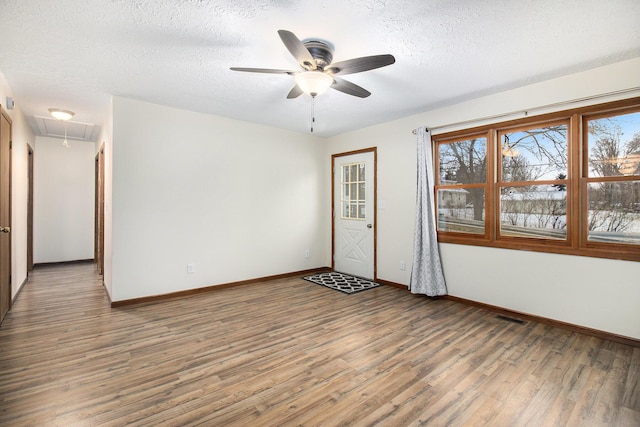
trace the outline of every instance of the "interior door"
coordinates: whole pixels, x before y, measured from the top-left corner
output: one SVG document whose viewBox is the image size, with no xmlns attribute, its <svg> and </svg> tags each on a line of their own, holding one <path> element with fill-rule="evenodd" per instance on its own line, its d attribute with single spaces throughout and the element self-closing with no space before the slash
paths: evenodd
<svg viewBox="0 0 640 427">
<path fill-rule="evenodd" d="M 375 168 L 376 152 L 374 148 L 362 151 L 333 156 L 333 270 L 369 279 L 375 279 L 375 238 L 376 234 L 375 211 Z"/>
<path fill-rule="evenodd" d="M 104 145 L 102 145 L 95 159 L 96 160 L 95 167 L 95 225 L 94 248 L 94 259 L 97 266 L 99 276 L 104 274 Z"/>
<path fill-rule="evenodd" d="M 11 305 L 11 121 L 4 111 L 0 111 L 0 323 L 9 310 Z"/>
<path fill-rule="evenodd" d="M 28 150 L 28 193 L 27 216 L 27 272 L 31 272 L 34 268 L 33 253 L 33 218 L 34 212 L 33 208 L 34 182 L 34 150 L 29 146 L 27 146 Z"/>
</svg>

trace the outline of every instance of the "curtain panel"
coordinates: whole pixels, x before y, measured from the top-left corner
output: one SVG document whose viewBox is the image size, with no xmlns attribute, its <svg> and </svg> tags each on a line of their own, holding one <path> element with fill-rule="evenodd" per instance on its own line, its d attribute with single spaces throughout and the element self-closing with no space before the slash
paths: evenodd
<svg viewBox="0 0 640 427">
<path fill-rule="evenodd" d="M 409 288 L 412 293 L 433 296 L 447 295 L 447 290 L 438 246 L 435 217 L 434 182 L 433 157 L 430 131 L 425 128 L 418 128 L 416 132 L 417 140 L 417 179 L 416 212 L 414 243 L 414 257 Z"/>
</svg>

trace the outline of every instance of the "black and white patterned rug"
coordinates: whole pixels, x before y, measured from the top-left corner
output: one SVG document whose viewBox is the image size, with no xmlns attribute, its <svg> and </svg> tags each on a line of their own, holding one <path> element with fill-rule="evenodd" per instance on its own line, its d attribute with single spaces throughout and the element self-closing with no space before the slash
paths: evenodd
<svg viewBox="0 0 640 427">
<path fill-rule="evenodd" d="M 305 280 L 337 290 L 345 293 L 350 294 L 380 286 L 380 284 L 369 280 L 337 272 L 329 272 L 325 273 L 322 273 L 310 276 L 303 277 Z"/>
</svg>

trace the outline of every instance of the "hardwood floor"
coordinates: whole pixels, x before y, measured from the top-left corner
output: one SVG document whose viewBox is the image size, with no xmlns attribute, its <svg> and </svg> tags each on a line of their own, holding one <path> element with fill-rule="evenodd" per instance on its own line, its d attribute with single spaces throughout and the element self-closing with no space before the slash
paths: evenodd
<svg viewBox="0 0 640 427">
<path fill-rule="evenodd" d="M 0 426 L 181 426 L 190 425 L 223 426 L 353 425 L 404 426 L 590 426 L 595 425 L 640 426 L 640 349 L 532 322 L 523 325 L 498 319 L 495 313 L 445 300 L 430 300 L 386 285 L 349 296 L 296 278 L 269 281 L 165 301 L 111 309 L 93 264 L 37 268 L 0 328 Z"/>
</svg>

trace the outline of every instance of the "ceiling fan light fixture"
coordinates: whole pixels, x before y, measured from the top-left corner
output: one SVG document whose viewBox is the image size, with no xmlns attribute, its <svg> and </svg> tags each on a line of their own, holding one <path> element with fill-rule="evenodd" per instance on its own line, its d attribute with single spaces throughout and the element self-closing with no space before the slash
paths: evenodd
<svg viewBox="0 0 640 427">
<path fill-rule="evenodd" d="M 295 79 L 297 85 L 302 91 L 314 97 L 323 93 L 331 86 L 334 80 L 331 76 L 321 71 L 305 71 L 300 73 L 296 74 Z"/>
<path fill-rule="evenodd" d="M 71 111 L 57 108 L 49 108 L 50 113 L 55 119 L 65 121 L 69 120 L 73 117 L 75 113 Z"/>
</svg>

